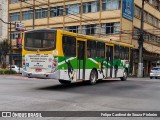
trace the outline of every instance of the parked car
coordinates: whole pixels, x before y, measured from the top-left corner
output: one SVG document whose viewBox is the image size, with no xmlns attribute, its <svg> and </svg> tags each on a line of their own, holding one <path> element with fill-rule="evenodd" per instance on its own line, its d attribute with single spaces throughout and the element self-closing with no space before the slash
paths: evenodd
<svg viewBox="0 0 160 120">
<path fill-rule="evenodd" d="M 150 73 L 150 79 L 154 78 L 158 79 L 156 78 L 160 78 L 160 67 L 153 67 Z"/>
<path fill-rule="evenodd" d="M 22 73 L 22 68 L 21 68 L 16 65 L 11 65 L 11 70 L 15 71 L 17 73 Z M 8 69 L 10 69 L 10 66 L 8 66 Z"/>
</svg>

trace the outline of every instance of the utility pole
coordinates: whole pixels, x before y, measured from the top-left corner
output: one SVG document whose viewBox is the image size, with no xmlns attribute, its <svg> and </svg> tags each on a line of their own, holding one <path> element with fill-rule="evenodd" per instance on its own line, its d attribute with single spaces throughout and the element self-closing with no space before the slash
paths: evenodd
<svg viewBox="0 0 160 120">
<path fill-rule="evenodd" d="M 141 17 L 141 23 L 140 32 L 140 36 L 138 41 L 139 45 L 139 58 L 138 69 L 138 73 L 137 77 L 138 77 L 142 78 L 143 76 L 143 46 L 144 38 L 143 37 L 144 33 L 143 29 L 144 25 L 143 15 L 144 11 L 144 1 L 146 0 L 142 0 L 142 4 Z"/>
<path fill-rule="evenodd" d="M 33 0 L 33 30 L 35 27 L 35 0 Z"/>
<path fill-rule="evenodd" d="M 12 60 L 12 47 L 11 34 L 11 22 L 9 23 L 10 25 L 10 72 L 11 74 L 11 70 Z"/>
</svg>

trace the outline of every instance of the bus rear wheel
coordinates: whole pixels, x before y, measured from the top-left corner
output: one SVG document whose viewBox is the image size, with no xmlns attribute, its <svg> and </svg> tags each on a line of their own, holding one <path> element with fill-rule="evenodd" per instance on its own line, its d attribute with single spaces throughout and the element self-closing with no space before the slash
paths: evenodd
<svg viewBox="0 0 160 120">
<path fill-rule="evenodd" d="M 71 84 L 71 81 L 68 81 L 59 79 L 59 82 L 63 85 L 67 85 Z"/>
<path fill-rule="evenodd" d="M 97 73 L 97 71 L 93 69 L 90 74 L 90 77 L 89 84 L 92 85 L 96 84 L 98 76 Z"/>
<path fill-rule="evenodd" d="M 124 70 L 123 75 L 124 76 L 120 78 L 122 82 L 123 81 L 126 81 L 128 76 L 127 70 Z"/>
</svg>

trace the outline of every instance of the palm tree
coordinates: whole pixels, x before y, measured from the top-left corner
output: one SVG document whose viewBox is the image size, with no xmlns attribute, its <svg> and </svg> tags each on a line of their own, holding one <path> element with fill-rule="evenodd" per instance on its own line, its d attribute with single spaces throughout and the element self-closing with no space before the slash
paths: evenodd
<svg viewBox="0 0 160 120">
<path fill-rule="evenodd" d="M 8 53 L 10 49 L 10 46 L 8 41 L 10 40 L 7 39 L 3 39 L 5 40 L 0 41 L 0 45 L 1 57 L 2 64 L 2 68 L 6 68 L 6 56 Z"/>
</svg>

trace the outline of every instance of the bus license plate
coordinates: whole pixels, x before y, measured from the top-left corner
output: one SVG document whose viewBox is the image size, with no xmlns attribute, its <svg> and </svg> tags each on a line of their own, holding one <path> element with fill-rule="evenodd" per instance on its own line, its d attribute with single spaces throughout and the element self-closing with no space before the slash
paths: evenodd
<svg viewBox="0 0 160 120">
<path fill-rule="evenodd" d="M 38 68 L 34 70 L 37 72 L 41 72 L 43 70 L 39 68 Z"/>
</svg>

